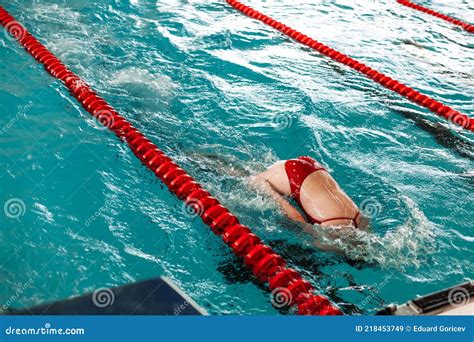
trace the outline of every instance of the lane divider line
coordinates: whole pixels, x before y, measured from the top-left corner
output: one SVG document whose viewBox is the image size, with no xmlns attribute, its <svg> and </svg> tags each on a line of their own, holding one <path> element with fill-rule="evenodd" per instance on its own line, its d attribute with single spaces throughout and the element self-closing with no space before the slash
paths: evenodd
<svg viewBox="0 0 474 342">
<path fill-rule="evenodd" d="M 444 20 L 458 26 L 462 28 L 466 31 L 470 33 L 474 33 L 474 25 L 464 22 L 460 20 L 441 13 L 426 7 L 419 5 L 408 0 L 397 0 L 398 3 L 413 9 L 429 14 L 433 16 Z"/>
<path fill-rule="evenodd" d="M 119 138 L 127 143 L 129 147 L 139 160 L 148 168 L 168 187 L 170 191 L 183 201 L 222 239 L 253 273 L 258 280 L 267 285 L 273 296 L 272 302 L 275 307 L 289 306 L 297 309 L 299 315 L 342 315 L 341 311 L 324 296 L 315 293 L 314 287 L 295 270 L 287 267 L 283 258 L 266 245 L 246 226 L 240 224 L 238 218 L 234 215 L 206 190 L 137 129 L 123 117 L 106 101 L 95 93 L 93 89 L 78 76 L 70 70 L 42 44 L 33 36 L 0 5 L 0 22 L 7 30 L 38 62 L 42 63 L 47 71 L 54 77 L 61 80 L 81 105 L 101 123 L 115 133 Z"/>
<path fill-rule="evenodd" d="M 280 22 L 236 0 L 226 0 L 228 4 L 251 18 L 258 20 L 272 27 L 300 43 L 309 47 L 332 59 L 349 67 L 359 72 L 388 89 L 401 95 L 421 106 L 428 109 L 434 113 L 463 128 L 470 131 L 474 131 L 474 119 L 469 117 L 434 99 L 417 91 L 410 87 L 377 71 L 362 63 L 340 52 L 335 50 L 324 44 L 315 40 L 292 28 L 287 26 Z"/>
</svg>

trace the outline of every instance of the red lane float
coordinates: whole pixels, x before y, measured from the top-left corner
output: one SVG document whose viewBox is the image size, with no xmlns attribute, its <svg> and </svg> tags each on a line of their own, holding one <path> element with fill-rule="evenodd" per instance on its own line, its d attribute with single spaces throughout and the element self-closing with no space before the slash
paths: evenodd
<svg viewBox="0 0 474 342">
<path fill-rule="evenodd" d="M 461 27 L 468 32 L 473 33 L 474 33 L 474 25 L 464 22 L 460 20 L 441 13 L 420 5 L 419 5 L 408 0 L 397 0 L 397 2 L 403 5 L 414 9 L 431 15 L 444 20 L 453 24 Z"/>
<path fill-rule="evenodd" d="M 334 60 L 343 64 L 359 72 L 388 89 L 393 91 L 426 108 L 440 116 L 467 130 L 474 131 L 474 120 L 444 104 L 405 85 L 375 70 L 360 62 L 313 39 L 271 18 L 236 0 L 226 0 L 228 4 L 250 17 L 258 20 L 274 28 L 295 40 L 329 57 Z"/>
<path fill-rule="evenodd" d="M 242 258 L 244 263 L 261 282 L 267 283 L 270 290 L 278 292 L 290 306 L 297 308 L 299 314 L 306 315 L 342 315 L 342 312 L 325 297 L 315 294 L 312 285 L 301 277 L 299 273 L 292 269 L 287 267 L 283 259 L 268 246 L 264 245 L 258 237 L 247 227 L 239 223 L 238 219 L 215 198 L 198 183 L 137 129 L 109 105 L 104 99 L 99 96 L 79 77 L 71 71 L 7 12 L 4 8 L 0 6 L 0 22 L 23 46 L 36 60 L 43 64 L 48 72 L 53 76 L 61 80 L 86 110 L 112 131 L 121 139 L 125 141 L 133 152 L 141 161 L 147 167 L 168 186 L 169 190 L 186 203 L 233 251 L 237 255 Z"/>
</svg>

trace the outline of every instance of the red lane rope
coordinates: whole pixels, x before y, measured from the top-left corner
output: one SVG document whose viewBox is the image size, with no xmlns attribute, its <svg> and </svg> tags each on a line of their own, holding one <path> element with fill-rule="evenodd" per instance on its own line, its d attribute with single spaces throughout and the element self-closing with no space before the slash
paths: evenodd
<svg viewBox="0 0 474 342">
<path fill-rule="evenodd" d="M 268 246 L 263 243 L 249 228 L 239 223 L 238 219 L 215 198 L 149 140 L 137 129 L 110 106 L 104 99 L 99 96 L 83 80 L 70 70 L 5 10 L 0 5 L 0 22 L 22 45 L 38 62 L 42 63 L 47 71 L 54 77 L 62 81 L 84 108 L 119 137 L 126 142 L 138 159 L 166 184 L 170 191 L 187 204 L 233 251 L 236 255 L 242 258 L 244 263 L 260 281 L 267 284 L 273 295 L 273 302 L 276 307 L 288 306 L 297 308 L 299 315 L 342 315 L 341 311 L 324 296 L 314 294 L 314 288 L 308 281 L 304 280 L 298 272 L 288 267 L 283 259 Z"/>
<path fill-rule="evenodd" d="M 408 0 L 397 0 L 397 2 L 403 5 L 414 9 L 431 15 L 444 20 L 453 24 L 461 27 L 468 32 L 473 33 L 474 33 L 474 25 L 464 22 L 460 20 L 441 13 L 426 7 L 419 5 Z"/>
<path fill-rule="evenodd" d="M 226 0 L 228 4 L 250 17 L 258 20 L 274 28 L 295 40 L 359 72 L 388 89 L 393 91 L 426 108 L 440 116 L 468 130 L 474 131 L 474 119 L 470 118 L 466 115 L 454 110 L 450 107 L 399 82 L 377 71 L 358 61 L 315 40 L 254 9 L 236 0 Z"/>
</svg>

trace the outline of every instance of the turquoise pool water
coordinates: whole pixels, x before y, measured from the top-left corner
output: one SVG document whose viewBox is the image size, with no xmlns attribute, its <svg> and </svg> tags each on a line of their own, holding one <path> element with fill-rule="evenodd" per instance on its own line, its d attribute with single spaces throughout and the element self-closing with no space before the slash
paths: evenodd
<svg viewBox="0 0 474 342">
<path fill-rule="evenodd" d="M 347 312 L 369 314 L 391 302 L 400 302 L 470 279 L 474 276 L 472 223 L 474 174 L 474 135 L 454 130 L 436 117 L 353 72 L 292 41 L 264 25 L 244 16 L 221 1 L 77 1 L 0 1 L 2 5 L 113 106 L 189 172 L 309 280 Z M 221 240 L 187 211 L 115 136 L 97 125 L 87 112 L 15 42 L 0 33 L 0 203 L 4 208 L 0 221 L 0 304 L 3 308 L 28 306 L 81 294 L 101 286 L 115 286 L 166 274 L 211 314 L 282 314 L 271 305 L 269 294 L 257 284 Z M 452 25 L 389 1 L 366 2 L 344 1 L 287 1 L 245 2 L 321 41 L 471 116 L 474 111 L 474 41 L 472 36 Z M 309 154 L 325 164 L 349 195 L 373 215 L 372 233 L 356 236 L 369 247 L 347 250 L 348 257 L 318 251 L 301 228 L 285 219 L 270 201 L 248 188 L 244 177 L 262 170 L 274 161 Z M 445 4 L 435 1 L 419 2 L 472 22 L 473 4 L 459 0 Z"/>
</svg>

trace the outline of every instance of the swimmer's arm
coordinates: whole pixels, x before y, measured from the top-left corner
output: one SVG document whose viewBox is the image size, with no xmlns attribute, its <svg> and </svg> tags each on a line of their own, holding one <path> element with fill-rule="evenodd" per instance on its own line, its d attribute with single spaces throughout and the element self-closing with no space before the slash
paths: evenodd
<svg viewBox="0 0 474 342">
<path fill-rule="evenodd" d="M 303 226 L 303 231 L 314 237 L 314 246 L 321 250 L 341 254 L 345 254 L 349 250 L 357 249 L 362 250 L 367 247 L 365 242 L 356 236 L 354 234 L 354 228 L 338 227 L 340 228 L 330 227 L 322 227 L 318 229 L 311 225 L 307 224 Z M 343 248 L 338 247 L 337 244 L 331 243 L 325 243 L 325 241 L 335 241 L 339 240 L 342 245 L 347 247 Z"/>
<path fill-rule="evenodd" d="M 303 231 L 307 233 L 313 237 L 314 238 L 313 245 L 319 249 L 323 251 L 330 252 L 341 253 L 342 251 L 337 247 L 333 245 L 327 244 L 322 241 L 324 241 L 323 232 L 317 230 L 314 226 L 309 224 L 305 224 L 304 226 L 303 224 Z M 335 239 L 334 235 L 332 238 Z"/>
<path fill-rule="evenodd" d="M 275 200 L 278 205 L 289 218 L 297 221 L 305 223 L 306 221 L 296 208 L 291 205 L 288 201 L 284 199 L 282 195 L 274 189 L 274 188 L 268 180 L 262 177 L 256 176 L 251 179 L 251 183 L 257 187 L 263 190 L 271 196 Z"/>
</svg>

